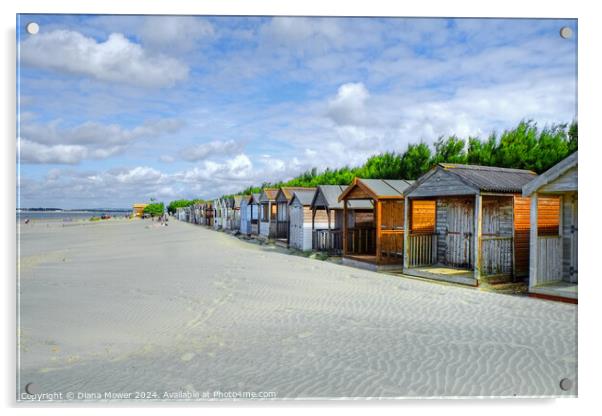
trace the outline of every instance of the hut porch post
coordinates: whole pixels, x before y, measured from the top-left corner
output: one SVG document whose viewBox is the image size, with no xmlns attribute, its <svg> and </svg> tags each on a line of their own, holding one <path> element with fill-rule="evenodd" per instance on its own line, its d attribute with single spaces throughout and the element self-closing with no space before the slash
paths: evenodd
<svg viewBox="0 0 602 416">
<path fill-rule="evenodd" d="M 348 211 L 347 204 L 347 200 L 343 200 L 343 255 L 347 255 L 348 250 L 347 245 L 347 237 L 348 233 L 347 226 L 348 218 L 347 220 Z"/>
<path fill-rule="evenodd" d="M 374 209 L 376 212 L 375 219 L 376 219 L 375 223 L 376 229 L 375 235 L 376 243 L 375 241 L 376 257 L 376 264 L 380 264 L 381 260 L 381 241 L 382 207 L 382 203 L 380 200 L 376 200 Z"/>
<path fill-rule="evenodd" d="M 481 273 L 481 251 L 482 217 L 482 196 L 480 193 L 475 196 L 474 221 L 474 250 L 473 254 L 474 258 L 474 278 L 477 282 L 477 286 L 480 279 Z"/>
<path fill-rule="evenodd" d="M 409 268 L 410 247 L 409 242 L 409 236 L 411 227 L 410 224 L 411 219 L 410 216 L 410 210 L 411 200 L 407 197 L 404 202 L 404 225 L 403 248 L 404 246 L 403 255 L 403 268 L 404 270 Z"/>
<path fill-rule="evenodd" d="M 530 207 L 530 239 L 529 276 L 529 289 L 537 285 L 538 273 L 537 267 L 538 261 L 538 194 L 534 192 L 531 196 Z"/>
</svg>

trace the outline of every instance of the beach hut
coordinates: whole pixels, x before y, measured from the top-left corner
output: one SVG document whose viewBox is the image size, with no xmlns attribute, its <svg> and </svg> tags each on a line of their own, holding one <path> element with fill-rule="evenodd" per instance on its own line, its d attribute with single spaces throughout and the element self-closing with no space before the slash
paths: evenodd
<svg viewBox="0 0 602 416">
<path fill-rule="evenodd" d="M 343 263 L 373 270 L 384 270 L 401 269 L 403 264 L 404 202 L 404 191 L 412 185 L 413 181 L 403 180 L 363 179 L 355 178 L 353 182 L 337 199 L 343 203 Z M 361 200 L 368 201 L 372 204 L 373 208 L 370 212 L 363 215 L 357 215 L 353 224 L 347 223 L 349 204 L 353 200 Z"/>
<path fill-rule="evenodd" d="M 472 285 L 477 285 L 483 276 L 492 282 L 508 281 L 518 276 L 526 276 L 528 272 L 529 200 L 522 197 L 522 187 L 537 176 L 534 172 L 526 170 L 470 165 L 440 163 L 416 181 L 406 192 L 404 274 Z"/>
<path fill-rule="evenodd" d="M 203 224 L 209 227 L 213 227 L 214 221 L 214 209 L 213 204 L 210 200 L 204 204 L 204 207 Z"/>
<path fill-rule="evenodd" d="M 241 217 L 241 204 L 243 197 L 242 195 L 236 195 L 232 197 L 230 216 L 229 220 L 230 222 L 230 230 L 238 232 L 240 231 Z"/>
<path fill-rule="evenodd" d="M 249 203 L 253 195 L 243 195 L 240 202 L 240 224 L 239 229 L 240 233 L 247 235 L 251 234 L 251 207 Z"/>
<path fill-rule="evenodd" d="M 290 218 L 290 201 L 292 200 L 294 191 L 309 189 L 313 192 L 315 192 L 315 188 L 294 187 L 282 187 L 279 188 L 275 198 L 276 202 L 276 229 L 275 233 L 276 243 L 280 243 L 282 245 L 288 246 L 289 240 Z"/>
<path fill-rule="evenodd" d="M 312 249 L 318 251 L 323 251 L 335 254 L 341 254 L 342 250 L 343 210 L 343 203 L 337 200 L 347 187 L 340 185 L 319 185 L 315 192 L 310 206 L 312 214 Z M 363 220 L 373 212 L 373 206 L 370 200 L 349 200 L 347 204 L 347 224 L 352 228 L 356 222 L 356 217 Z"/>
<path fill-rule="evenodd" d="M 135 203 L 134 205 L 133 203 L 132 216 L 135 218 L 142 218 L 143 212 L 146 207 L 149 204 L 141 203 Z"/>
<path fill-rule="evenodd" d="M 531 198 L 529 292 L 537 296 L 552 297 L 577 301 L 578 293 L 578 153 L 575 152 L 523 187 L 523 196 Z M 558 198 L 558 204 L 552 204 L 550 197 Z M 560 221 L 556 221 L 555 210 L 559 210 Z"/>
<path fill-rule="evenodd" d="M 229 213 L 231 210 L 231 200 L 230 198 L 222 197 L 221 199 L 220 197 L 221 205 L 221 215 L 220 219 L 221 225 L 221 229 L 224 230 L 228 229 L 229 225 Z"/>
<path fill-rule="evenodd" d="M 221 200 L 223 201 L 222 220 L 222 229 L 227 230 L 231 229 L 232 222 L 231 220 L 233 208 L 233 197 L 225 197 Z"/>
<path fill-rule="evenodd" d="M 317 188 L 305 188 L 295 190 L 289 203 L 289 246 L 304 251 L 310 251 L 312 248 L 312 215 L 311 204 Z"/>
<path fill-rule="evenodd" d="M 263 238 L 275 238 L 276 234 L 276 200 L 275 200 L 278 189 L 272 188 L 267 188 L 262 190 L 259 199 L 260 208 L 259 231 L 259 236 Z"/>
<path fill-rule="evenodd" d="M 223 210 L 224 212 L 223 202 L 222 198 L 218 198 L 213 201 L 214 213 L 213 229 L 217 230 L 221 229 L 223 225 L 222 218 L 223 220 Z"/>
<path fill-rule="evenodd" d="M 260 221 L 259 221 L 261 206 L 259 201 L 261 194 L 259 193 L 255 193 L 250 195 L 248 203 L 248 207 L 250 223 L 250 229 L 249 234 L 255 236 L 259 235 L 259 227 Z"/>
</svg>

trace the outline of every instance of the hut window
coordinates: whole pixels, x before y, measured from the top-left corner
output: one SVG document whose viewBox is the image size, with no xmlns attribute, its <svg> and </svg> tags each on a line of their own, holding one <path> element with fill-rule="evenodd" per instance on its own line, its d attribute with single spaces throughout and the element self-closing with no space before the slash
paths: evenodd
<svg viewBox="0 0 602 416">
<path fill-rule="evenodd" d="M 277 208 L 276 205 L 272 204 L 271 207 L 271 219 L 276 219 Z"/>
<path fill-rule="evenodd" d="M 436 201 L 432 200 L 411 200 L 412 207 L 411 214 L 411 222 L 412 232 L 417 233 L 434 233 L 435 229 Z"/>
<path fill-rule="evenodd" d="M 559 236 L 560 216 L 560 197 L 556 196 L 540 196 L 538 198 L 538 236 Z"/>
</svg>

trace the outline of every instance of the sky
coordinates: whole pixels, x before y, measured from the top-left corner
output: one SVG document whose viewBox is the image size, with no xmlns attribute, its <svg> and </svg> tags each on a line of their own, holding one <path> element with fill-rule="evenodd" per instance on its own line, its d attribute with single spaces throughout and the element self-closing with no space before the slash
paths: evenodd
<svg viewBox="0 0 602 416">
<path fill-rule="evenodd" d="M 289 179 L 313 167 L 320 169 L 360 165 L 371 155 L 386 151 L 403 152 L 409 143 L 433 143 L 439 136 L 482 137 L 515 127 L 521 120 L 533 120 L 541 127 L 577 120 L 577 21 L 573 19 L 312 18 L 300 17 L 134 16 L 98 15 L 19 15 L 17 20 L 18 64 L 18 189 L 19 207 L 118 208 L 153 199 L 166 202 L 176 199 L 209 198 L 235 193 L 251 185 Z M 41 30 L 33 36 L 24 31 L 28 22 L 37 22 Z M 573 37 L 564 40 L 558 33 L 565 25 L 573 29 Z"/>
</svg>

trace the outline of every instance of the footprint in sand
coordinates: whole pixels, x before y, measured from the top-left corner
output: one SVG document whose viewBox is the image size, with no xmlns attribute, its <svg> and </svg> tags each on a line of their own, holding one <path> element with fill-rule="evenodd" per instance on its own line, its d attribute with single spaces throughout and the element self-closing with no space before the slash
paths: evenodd
<svg viewBox="0 0 602 416">
<path fill-rule="evenodd" d="M 299 338 L 306 338 L 312 335 L 312 332 L 304 332 L 299 334 L 296 336 Z"/>
<path fill-rule="evenodd" d="M 187 352 L 189 353 L 186 353 L 181 356 L 181 360 L 185 362 L 187 362 L 191 360 L 195 357 L 195 354 L 191 352 Z"/>
</svg>

